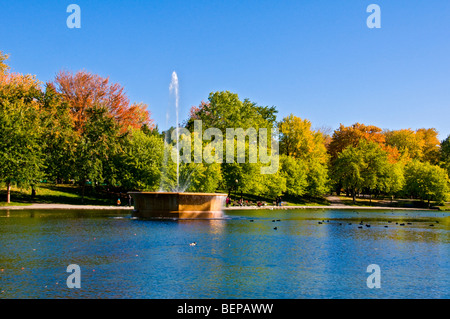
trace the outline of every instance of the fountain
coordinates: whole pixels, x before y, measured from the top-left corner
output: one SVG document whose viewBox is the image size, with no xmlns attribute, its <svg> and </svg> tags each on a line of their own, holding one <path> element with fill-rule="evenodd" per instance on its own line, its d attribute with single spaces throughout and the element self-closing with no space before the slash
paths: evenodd
<svg viewBox="0 0 450 319">
<path fill-rule="evenodd" d="M 200 193 L 184 192 L 186 185 L 180 188 L 180 174 L 179 169 L 180 165 L 179 156 L 179 110 L 179 93 L 178 78 L 175 70 L 172 74 L 172 79 L 169 88 L 170 92 L 174 94 L 175 98 L 176 120 L 176 178 L 176 187 L 172 192 L 163 191 L 161 186 L 159 192 L 129 192 L 134 201 L 134 205 L 133 216 L 141 218 L 218 218 L 222 217 L 223 213 L 222 209 L 227 195 L 216 193 Z M 164 167 L 167 163 L 166 151 L 165 154 Z"/>
</svg>

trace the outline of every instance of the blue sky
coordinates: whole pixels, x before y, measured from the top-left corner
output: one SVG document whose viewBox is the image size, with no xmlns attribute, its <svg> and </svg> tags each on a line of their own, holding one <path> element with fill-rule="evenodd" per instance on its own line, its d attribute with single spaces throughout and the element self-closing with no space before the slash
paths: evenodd
<svg viewBox="0 0 450 319">
<path fill-rule="evenodd" d="M 166 112 L 171 112 L 170 125 L 175 125 L 170 105 L 169 87 L 172 70 L 177 72 L 180 84 L 180 118 L 186 118 L 190 107 L 208 99 L 209 92 L 229 90 L 262 105 L 277 106 L 279 119 L 290 114 L 309 119 L 314 127 L 329 127 L 336 130 L 340 123 L 347 125 L 360 122 L 390 129 L 432 127 L 438 129 L 441 140 L 450 134 L 450 1 L 351 0 L 341 1 L 309 0 L 283 1 L 218 1 L 212 0 L 158 1 L 32 0 L 10 1 L 0 0 L 0 50 L 11 55 L 9 63 L 15 72 L 36 74 L 41 81 L 51 81 L 60 69 L 76 71 L 82 69 L 106 76 L 124 86 L 131 100 L 148 104 L 152 117 L 161 128 L 166 128 Z M 366 7 L 373 2 L 381 7 L 381 29 L 368 29 Z M 81 7 L 81 29 L 68 29 L 66 8 L 73 2 Z"/>
</svg>

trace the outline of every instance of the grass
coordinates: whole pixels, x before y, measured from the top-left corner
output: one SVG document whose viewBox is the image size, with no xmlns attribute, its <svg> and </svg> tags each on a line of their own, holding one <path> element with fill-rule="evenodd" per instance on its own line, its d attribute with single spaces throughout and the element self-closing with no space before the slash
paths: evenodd
<svg viewBox="0 0 450 319">
<path fill-rule="evenodd" d="M 450 211 L 450 203 L 446 203 L 446 204 L 442 206 L 438 206 L 438 209 L 441 211 Z"/>
<path fill-rule="evenodd" d="M 339 198 L 343 204 L 351 206 L 364 206 L 368 207 L 372 206 L 381 207 L 393 207 L 416 208 L 428 208 L 428 203 L 421 200 L 415 199 L 395 199 L 391 200 L 390 198 L 373 198 L 371 199 L 366 197 L 362 198 L 356 197 L 356 201 L 354 204 L 352 197 L 339 196 Z"/>
<path fill-rule="evenodd" d="M 0 189 L 0 206 L 19 206 L 30 205 L 34 203 L 51 204 L 62 204 L 85 205 L 116 205 L 117 195 L 113 193 L 100 192 L 88 187 L 86 189 L 86 193 L 82 202 L 81 190 L 80 187 L 71 185 L 61 185 L 49 184 L 45 184 L 39 184 L 36 188 L 36 196 L 32 197 L 31 194 L 31 189 L 25 189 L 14 187 L 11 190 L 11 198 L 12 202 L 9 204 L 6 203 L 6 189 L 4 188 Z"/>
<path fill-rule="evenodd" d="M 33 199 L 31 195 L 31 189 L 24 189 L 13 187 L 11 191 L 11 203 L 6 204 L 6 188 L 0 189 L 0 206 L 26 206 L 34 203 L 55 204 L 90 205 L 98 205 L 115 206 L 119 193 L 99 188 L 86 187 L 86 194 L 82 203 L 81 188 L 75 185 L 42 183 L 36 187 L 36 195 Z M 397 207 L 428 208 L 427 203 L 420 200 L 404 199 L 396 199 L 392 200 L 389 198 L 371 198 L 373 199 L 356 197 L 356 203 L 353 203 L 352 197 L 339 196 L 340 202 L 345 205 L 356 207 L 366 206 Z M 282 196 L 283 206 L 329 206 L 330 202 L 325 198 L 310 198 L 287 196 Z M 267 205 L 273 205 L 275 198 L 243 193 L 242 196 L 245 201 L 253 202 L 255 206 L 258 201 L 267 203 Z M 450 203 L 446 203 L 444 206 L 433 207 L 442 211 L 450 211 Z M 241 194 L 232 192 L 231 197 L 232 201 L 237 201 L 241 198 Z M 122 204 L 127 204 L 126 200 L 122 197 Z"/>
<path fill-rule="evenodd" d="M 32 204 L 30 203 L 14 202 L 7 203 L 5 202 L 0 202 L 0 207 L 11 206 L 28 206 Z"/>
<path fill-rule="evenodd" d="M 329 201 L 325 198 L 307 198 L 290 196 L 282 196 L 282 200 L 283 206 L 326 206 L 330 205 Z M 256 204 L 258 201 L 267 203 L 267 205 L 274 205 L 275 198 L 255 195 L 246 193 L 242 193 L 242 197 L 244 201 L 250 201 Z M 230 195 L 232 202 L 237 201 L 241 198 L 241 194 L 232 192 Z"/>
</svg>

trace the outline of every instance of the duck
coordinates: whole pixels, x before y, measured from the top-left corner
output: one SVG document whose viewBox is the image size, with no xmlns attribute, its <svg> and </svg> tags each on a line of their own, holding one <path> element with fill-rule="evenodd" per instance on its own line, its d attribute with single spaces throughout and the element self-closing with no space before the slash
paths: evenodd
<svg viewBox="0 0 450 319">
<path fill-rule="evenodd" d="M 277 227 L 272 228 L 275 230 L 277 230 Z"/>
<path fill-rule="evenodd" d="M 196 246 L 198 244 L 195 242 L 193 242 L 188 245 L 192 246 Z"/>
</svg>

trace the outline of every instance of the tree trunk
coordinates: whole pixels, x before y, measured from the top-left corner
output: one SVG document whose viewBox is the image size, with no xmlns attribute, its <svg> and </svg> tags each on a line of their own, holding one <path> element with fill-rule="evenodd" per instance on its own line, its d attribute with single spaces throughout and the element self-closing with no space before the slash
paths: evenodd
<svg viewBox="0 0 450 319">
<path fill-rule="evenodd" d="M 6 183 L 7 187 L 7 192 L 6 203 L 10 203 L 10 199 L 11 185 L 9 181 Z"/>
<path fill-rule="evenodd" d="M 84 205 L 84 201 L 85 191 L 86 181 L 84 180 L 82 187 L 82 196 L 81 201 Z"/>
<path fill-rule="evenodd" d="M 356 190 L 354 189 L 352 189 L 352 193 L 353 201 L 354 205 L 356 202 Z"/>
</svg>

